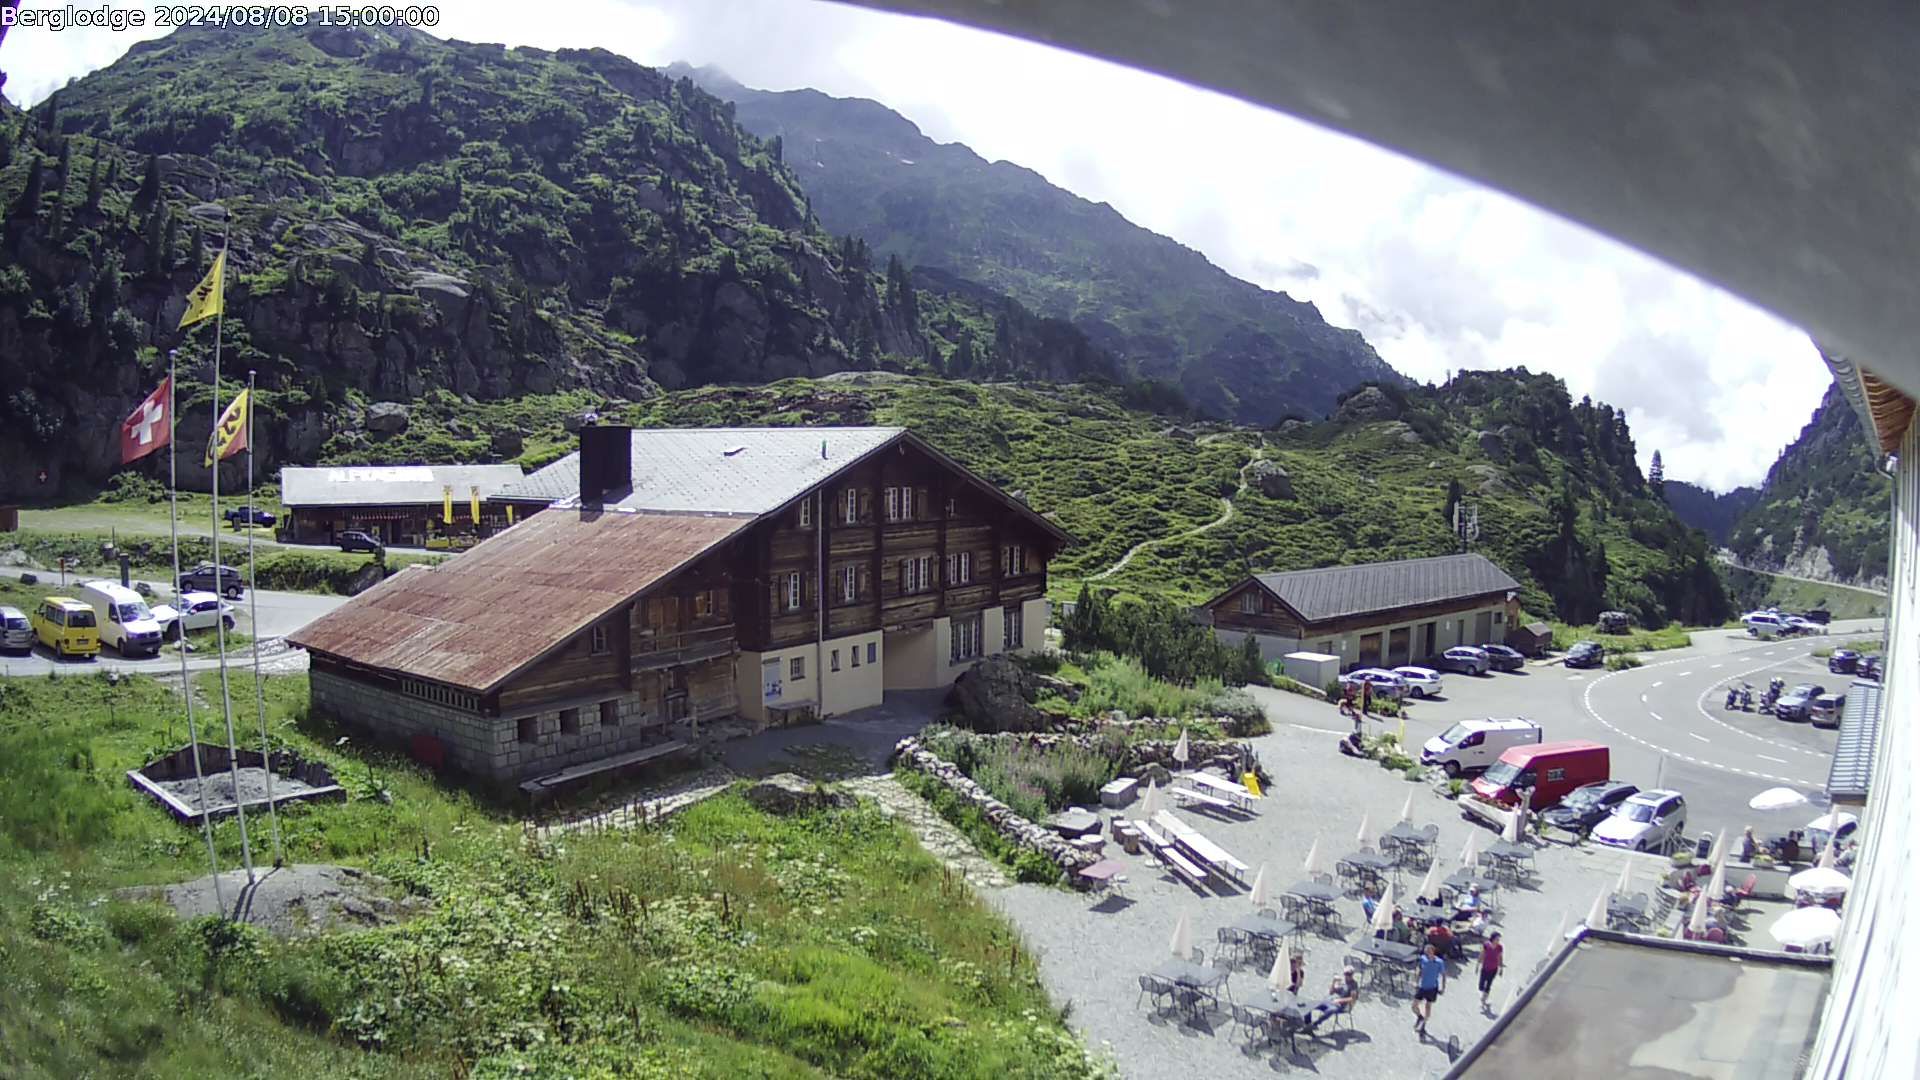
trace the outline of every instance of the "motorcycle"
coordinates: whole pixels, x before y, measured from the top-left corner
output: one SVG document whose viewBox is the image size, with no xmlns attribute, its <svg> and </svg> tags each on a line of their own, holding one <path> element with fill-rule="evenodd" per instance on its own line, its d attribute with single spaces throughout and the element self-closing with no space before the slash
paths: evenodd
<svg viewBox="0 0 1920 1080">
<path fill-rule="evenodd" d="M 1734 710 L 1737 706 L 1739 698 L 1739 692 L 1738 688 L 1730 685 L 1727 690 L 1726 698 L 1724 707 L 1728 711 Z"/>
<path fill-rule="evenodd" d="M 1751 685 L 1743 683 L 1741 690 L 1740 708 L 1744 711 L 1751 711 L 1753 707 L 1753 695 Z"/>
<path fill-rule="evenodd" d="M 1759 705 L 1759 713 L 1770 715 L 1774 713 L 1775 706 L 1780 696 L 1778 692 L 1771 687 L 1762 695 Z"/>
</svg>

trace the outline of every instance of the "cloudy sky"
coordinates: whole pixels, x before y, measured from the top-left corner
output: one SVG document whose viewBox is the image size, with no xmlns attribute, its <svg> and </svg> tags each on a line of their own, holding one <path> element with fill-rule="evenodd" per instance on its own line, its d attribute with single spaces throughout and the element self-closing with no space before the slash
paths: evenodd
<svg viewBox="0 0 1920 1080">
<path fill-rule="evenodd" d="M 1236 276 L 1313 301 L 1333 323 L 1358 327 L 1390 363 L 1415 378 L 1437 381 L 1462 368 L 1523 366 L 1559 374 L 1573 390 L 1627 408 L 1643 461 L 1661 449 L 1669 475 L 1721 488 L 1756 482 L 1808 418 L 1829 379 L 1806 335 L 1709 285 L 1527 205 L 1358 141 L 1219 95 L 1074 54 L 943 23 L 806 0 L 578 0 L 539 6 L 493 0 L 442 3 L 441 36 L 552 48 L 602 46 L 648 64 L 715 63 L 746 84 L 771 89 L 804 87 L 883 101 L 940 141 L 962 141 L 988 158 L 1014 161 L 1089 199 L 1111 203 L 1132 221 L 1187 243 Z M 9 98 L 30 103 L 156 32 L 71 29 L 56 33 L 13 29 L 0 47 Z"/>
</svg>

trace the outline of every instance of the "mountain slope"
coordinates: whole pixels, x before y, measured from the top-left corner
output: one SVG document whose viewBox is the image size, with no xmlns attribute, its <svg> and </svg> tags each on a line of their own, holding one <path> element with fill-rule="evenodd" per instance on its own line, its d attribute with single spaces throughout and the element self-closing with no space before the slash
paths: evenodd
<svg viewBox="0 0 1920 1080">
<path fill-rule="evenodd" d="M 765 139 L 778 139 L 814 210 L 830 231 L 864 237 L 877 251 L 983 283 L 1047 315 L 1067 318 L 1146 377 L 1176 382 L 1196 405 L 1218 416 L 1264 425 L 1290 415 L 1323 416 L 1341 392 L 1363 382 L 1400 379 L 1356 331 L 1329 326 L 1314 306 L 1233 278 L 1192 249 L 1130 223 L 1109 205 L 1084 200 L 1007 161 L 989 163 L 962 144 L 936 144 L 905 118 L 873 101 L 834 98 L 813 90 L 770 92 L 749 89 L 714 70 L 677 67 L 736 104 L 739 122 Z"/>
<path fill-rule="evenodd" d="M 1884 589 L 1887 575 L 1891 481 L 1882 471 L 1862 431 L 1859 418 L 1836 385 L 1831 385 L 1809 423 L 1770 469 L 1755 504 L 1735 523 L 1727 543 L 1741 562 L 1752 567 Z"/>
<path fill-rule="evenodd" d="M 1737 520 L 1755 504 L 1761 495 L 1759 489 L 1745 485 L 1724 493 L 1717 493 L 1685 481 L 1666 480 L 1662 488 L 1663 497 L 1681 520 L 1690 526 L 1702 530 L 1716 544 L 1725 545 Z"/>
<path fill-rule="evenodd" d="M 877 260 L 865 243 L 821 231 L 779 153 L 733 123 L 733 107 L 694 87 L 601 50 L 549 52 L 442 41 L 413 31 L 311 28 L 270 30 L 189 29 L 143 44 L 23 116 L 0 118 L 0 204 L 6 211 L 0 246 L 0 457 L 38 467 L 0 470 L 0 497 L 45 495 L 67 483 L 98 483 L 117 465 L 108 432 L 159 377 L 167 350 L 183 345 L 182 423 L 206 425 L 211 325 L 184 337 L 174 330 L 187 291 L 205 270 L 230 220 L 224 374 L 259 371 L 266 461 L 307 460 L 339 437 L 379 443 L 358 425 L 368 400 L 413 401 L 437 389 L 484 401 L 579 388 L 636 400 L 668 387 L 869 369 L 962 371 L 970 377 L 1111 378 L 1117 364 L 1077 331 L 990 292 L 916 288 L 905 268 Z"/>
</svg>

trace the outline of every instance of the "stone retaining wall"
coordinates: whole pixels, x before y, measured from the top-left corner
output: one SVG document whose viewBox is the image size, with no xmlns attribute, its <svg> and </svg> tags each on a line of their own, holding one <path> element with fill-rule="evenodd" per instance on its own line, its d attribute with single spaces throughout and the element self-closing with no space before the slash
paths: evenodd
<svg viewBox="0 0 1920 1080">
<path fill-rule="evenodd" d="M 1048 748 L 1064 744 L 1076 745 L 1084 749 L 1097 749 L 1103 741 L 1100 731 L 1115 727 L 1164 723 L 1148 720 L 1104 724 L 1087 733 L 1033 733 L 1029 732 L 971 733 L 975 739 L 1017 741 L 1029 746 Z M 1128 757 L 1122 766 L 1123 770 L 1136 770 L 1149 765 L 1157 765 L 1171 769 L 1176 765 L 1173 755 L 1177 740 L 1154 739 L 1128 744 Z M 1189 737 L 1189 765 L 1197 765 L 1222 756 L 1238 756 L 1244 743 L 1234 740 L 1208 740 Z"/>
<path fill-rule="evenodd" d="M 1080 870 L 1099 860 L 1098 856 L 1075 848 L 1054 832 L 1025 818 L 989 794 L 951 763 L 922 748 L 918 739 L 909 737 L 897 744 L 894 754 L 896 767 L 906 767 L 939 781 L 966 802 L 976 807 L 999 834 L 1016 845 L 1037 852 L 1059 866 L 1070 880 Z"/>
</svg>

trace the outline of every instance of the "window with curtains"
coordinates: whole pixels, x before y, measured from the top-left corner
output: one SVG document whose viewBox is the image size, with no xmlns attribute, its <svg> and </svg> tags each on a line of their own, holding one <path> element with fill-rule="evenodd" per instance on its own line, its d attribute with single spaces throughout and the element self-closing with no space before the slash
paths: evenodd
<svg viewBox="0 0 1920 1080">
<path fill-rule="evenodd" d="M 1010 545 L 1003 548 L 1001 564 L 1002 576 L 1009 577 L 1022 575 L 1027 573 L 1027 564 L 1026 551 L 1022 545 Z"/>
<path fill-rule="evenodd" d="M 1002 610 L 1003 620 L 1003 649 L 1009 651 L 1023 648 L 1023 626 L 1020 607 L 1007 607 Z"/>
<path fill-rule="evenodd" d="M 955 664 L 978 657 L 981 651 L 983 618 L 979 613 L 971 616 L 952 620 L 950 630 L 950 662 Z"/>
</svg>

